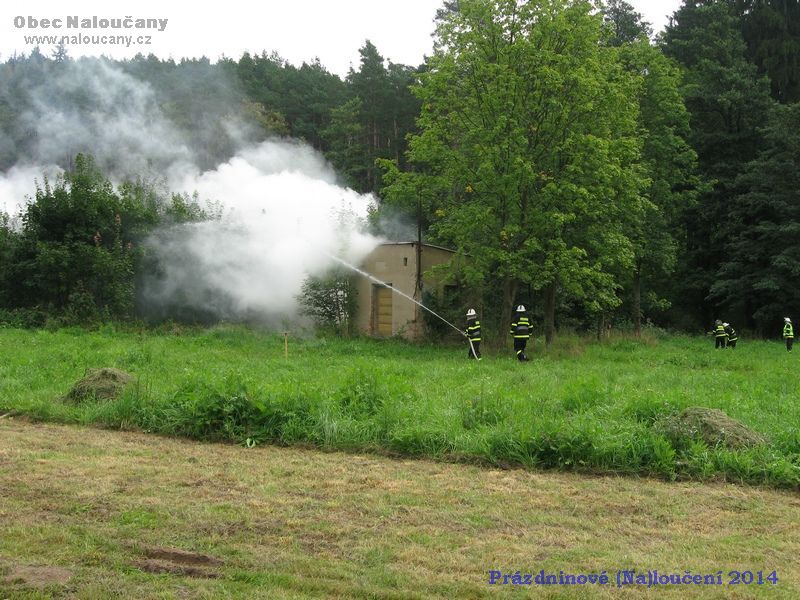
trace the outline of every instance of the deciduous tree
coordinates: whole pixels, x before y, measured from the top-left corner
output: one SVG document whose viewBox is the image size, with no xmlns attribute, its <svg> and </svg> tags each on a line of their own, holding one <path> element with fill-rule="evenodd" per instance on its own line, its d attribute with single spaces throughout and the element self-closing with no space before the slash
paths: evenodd
<svg viewBox="0 0 800 600">
<path fill-rule="evenodd" d="M 529 285 L 544 293 L 546 339 L 554 336 L 556 299 L 559 291 L 604 310 L 617 304 L 619 286 L 611 271 L 633 261 L 632 247 L 622 228 L 623 214 L 638 208 L 644 181 L 635 165 L 641 149 L 636 134 L 638 78 L 621 67 L 615 49 L 601 46 L 602 19 L 588 2 L 549 0 L 521 3 L 511 0 L 464 0 L 439 13 L 435 49 L 416 91 L 422 103 L 420 134 L 411 138 L 409 159 L 421 172 L 434 177 L 426 189 L 437 198 L 432 227 L 435 237 L 469 255 L 474 267 L 472 285 L 500 285 L 503 291 L 501 306 L 494 306 L 508 323 L 519 288 Z"/>
</svg>

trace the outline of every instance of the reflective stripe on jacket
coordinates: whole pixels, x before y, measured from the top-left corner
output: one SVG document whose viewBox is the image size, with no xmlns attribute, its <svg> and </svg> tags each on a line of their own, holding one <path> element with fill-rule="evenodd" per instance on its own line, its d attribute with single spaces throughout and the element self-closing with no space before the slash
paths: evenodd
<svg viewBox="0 0 800 600">
<path fill-rule="evenodd" d="M 784 326 L 783 333 L 783 337 L 786 338 L 793 338 L 793 327 L 791 323 L 786 323 Z"/>
<path fill-rule="evenodd" d="M 465 332 L 470 339 L 474 342 L 481 342 L 481 329 L 479 320 L 475 320 L 469 321 L 468 319 L 467 326 Z"/>
<path fill-rule="evenodd" d="M 515 338 L 522 339 L 528 339 L 530 336 L 531 325 L 528 316 L 521 316 L 511 324 L 510 334 Z"/>
</svg>

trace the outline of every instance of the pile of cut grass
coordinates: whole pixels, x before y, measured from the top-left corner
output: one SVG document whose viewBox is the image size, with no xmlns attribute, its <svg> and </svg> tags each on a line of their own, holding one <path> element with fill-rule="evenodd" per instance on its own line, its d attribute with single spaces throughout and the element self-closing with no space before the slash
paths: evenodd
<svg viewBox="0 0 800 600">
<path fill-rule="evenodd" d="M 89 369 L 83 378 L 76 382 L 69 391 L 65 394 L 64 399 L 69 402 L 78 403 L 90 400 L 109 400 L 117 398 L 127 385 L 133 381 L 133 376 L 121 370 L 113 368 L 100 368 L 98 369 Z"/>
<path fill-rule="evenodd" d="M 675 447 L 685 447 L 693 442 L 700 441 L 711 447 L 722 446 L 733 449 L 743 449 L 756 447 L 769 444 L 765 437 L 733 419 L 720 410 L 700 407 L 689 407 L 677 414 L 664 417 L 658 424 Z"/>
</svg>

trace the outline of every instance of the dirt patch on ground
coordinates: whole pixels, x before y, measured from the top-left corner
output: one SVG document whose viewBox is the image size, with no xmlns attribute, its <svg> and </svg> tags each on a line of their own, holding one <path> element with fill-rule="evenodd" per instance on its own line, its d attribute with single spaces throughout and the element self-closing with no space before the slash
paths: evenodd
<svg viewBox="0 0 800 600">
<path fill-rule="evenodd" d="M 701 440 L 711 447 L 715 447 L 720 445 L 733 449 L 747 448 L 766 444 L 767 440 L 762 435 L 729 416 L 722 410 L 699 407 L 690 407 L 679 413 L 663 418 L 655 424 L 672 442 L 677 447 L 682 447 L 694 440 Z"/>
<path fill-rule="evenodd" d="M 149 547 L 144 550 L 144 554 L 150 559 L 163 560 L 179 564 L 209 566 L 215 566 L 224 564 L 221 560 L 211 556 L 203 554 L 176 549 L 170 549 L 155 547 Z"/>
<path fill-rule="evenodd" d="M 168 573 L 183 576 L 214 579 L 220 577 L 220 573 L 206 568 L 182 564 L 177 564 L 173 562 L 152 559 L 133 561 L 133 566 L 147 573 L 160 574 Z"/>
<path fill-rule="evenodd" d="M 24 565 L 25 566 L 12 566 L 7 576 L 3 579 L 3 583 L 8 584 L 15 584 L 42 589 L 54 585 L 64 585 L 69 582 L 73 574 L 71 570 L 61 567 Z"/>
<path fill-rule="evenodd" d="M 176 549 L 153 547 L 147 547 L 142 550 L 147 559 L 134 561 L 132 565 L 146 572 L 157 574 L 169 573 L 183 576 L 205 578 L 219 578 L 221 574 L 210 567 L 222 566 L 223 561 L 208 555 Z"/>
<path fill-rule="evenodd" d="M 74 384 L 68 393 L 64 396 L 64 400 L 74 403 L 78 403 L 91 399 L 106 400 L 117 398 L 125 387 L 134 380 L 133 376 L 123 371 L 113 368 L 101 368 L 99 369 L 89 369 L 84 377 Z"/>
</svg>

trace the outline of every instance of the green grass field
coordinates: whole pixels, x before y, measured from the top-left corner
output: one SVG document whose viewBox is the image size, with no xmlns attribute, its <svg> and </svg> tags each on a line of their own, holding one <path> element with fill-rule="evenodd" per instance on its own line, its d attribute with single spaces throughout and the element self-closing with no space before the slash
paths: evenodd
<svg viewBox="0 0 800 600">
<path fill-rule="evenodd" d="M 0 414 L 12 411 L 40 420 L 94 425 L 254 446 L 268 443 L 309 445 L 326 449 L 375 452 L 502 466 L 645 475 L 671 479 L 722 480 L 797 489 L 800 485 L 800 405 L 798 401 L 797 353 L 789 355 L 779 342 L 743 341 L 735 351 L 714 351 L 712 339 L 650 336 L 641 341 L 618 337 L 599 344 L 574 337 L 561 338 L 546 354 L 538 341 L 532 345 L 530 363 L 519 364 L 507 355 L 489 356 L 479 363 L 466 361 L 464 348 L 417 346 L 397 341 L 308 339 L 290 338 L 289 356 L 285 359 L 282 336 L 235 327 L 172 332 L 118 332 L 109 327 L 98 331 L 0 329 Z M 768 438 L 765 445 L 739 450 L 708 446 L 698 439 L 667 438 L 661 424 L 666 417 L 690 406 L 717 408 Z M 60 399 L 89 368 L 117 367 L 135 375 L 139 380 L 117 400 L 70 403 Z"/>
<path fill-rule="evenodd" d="M 66 330 L 61 331 L 0 329 L 0 414 L 12 411 L 40 420 L 88 424 L 248 445 L 270 443 L 297 444 L 507 466 L 637 474 L 667 478 L 715 479 L 792 488 L 800 486 L 800 405 L 798 401 L 797 354 L 788 354 L 778 342 L 743 342 L 737 350 L 715 351 L 712 340 L 686 337 L 649 337 L 640 342 L 620 337 L 601 344 L 578 338 L 563 338 L 547 352 L 534 342 L 531 363 L 519 364 L 505 353 L 487 357 L 479 363 L 468 361 L 462 348 L 413 345 L 397 341 L 290 338 L 288 358 L 284 357 L 283 337 L 234 326 L 205 330 L 178 330 L 173 333 Z M 667 438 L 660 424 L 664 417 L 689 406 L 717 407 L 767 438 L 768 444 L 740 450 L 709 446 L 700 440 Z M 116 400 L 71 404 L 60 399 L 88 368 L 117 367 L 135 375 L 138 381 Z"/>
<path fill-rule="evenodd" d="M 283 356 L 283 337 L 238 327 L 150 332 L 0 329 L 0 598 L 361 598 L 366 599 L 536 597 L 546 598 L 755 597 L 796 598 L 800 591 L 797 493 L 765 487 L 798 488 L 799 418 L 793 360 L 778 342 L 745 343 L 734 352 L 714 352 L 711 340 L 676 337 L 610 340 L 602 344 L 564 337 L 546 354 L 535 344 L 532 363 L 520 364 L 504 354 L 469 363 L 464 348 L 420 347 L 396 341 L 290 339 L 288 359 Z M 718 407 L 764 436 L 768 443 L 745 451 L 711 447 L 696 439 L 671 439 L 659 425 L 671 415 L 688 406 Z M 118 367 L 139 378 L 117 400 L 70 402 L 62 397 L 88 368 Z M 530 587 L 489 585 L 492 569 L 507 573 L 610 573 L 612 585 Z M 723 573 L 723 586 L 614 587 L 614 572 L 620 569 L 697 575 Z M 775 578 L 760 585 L 728 585 L 735 569 Z M 585 477 L 574 473 L 540 472 L 542 468 L 607 474 Z M 31 423 L 38 420 L 80 424 L 91 428 Z M 198 444 L 179 437 L 240 444 Z M 96 427 L 142 430 L 149 433 L 102 431 Z M 318 452 L 308 446 L 349 452 Z"/>
</svg>

